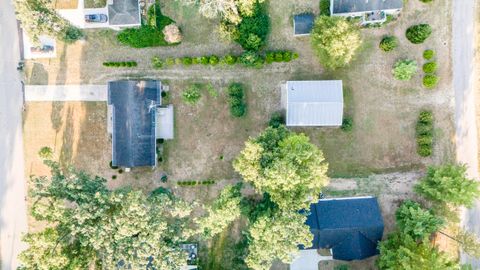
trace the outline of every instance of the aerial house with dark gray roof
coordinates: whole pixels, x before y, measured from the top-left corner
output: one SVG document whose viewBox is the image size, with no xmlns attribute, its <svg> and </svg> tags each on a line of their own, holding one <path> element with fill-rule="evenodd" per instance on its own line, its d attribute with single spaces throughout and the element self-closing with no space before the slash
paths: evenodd
<svg viewBox="0 0 480 270">
<path fill-rule="evenodd" d="M 108 129 L 112 137 L 112 165 L 122 167 L 129 168 L 147 166 L 156 166 L 157 162 L 156 145 L 156 139 L 173 139 L 173 105 L 162 106 L 161 90 L 162 86 L 161 82 L 152 80 L 146 81 L 123 80 L 109 82 L 108 87 Z"/>
<path fill-rule="evenodd" d="M 400 13 L 403 7 L 403 0 L 330 0 L 330 10 L 331 16 L 358 17 L 362 17 L 362 24 L 379 23 L 385 22 L 387 19 L 387 15 L 392 15 L 396 16 Z"/>
<path fill-rule="evenodd" d="M 342 125 L 343 115 L 343 88 L 341 80 L 325 80 L 323 81 L 288 81 L 286 84 L 286 126 L 294 127 L 315 126 L 319 127 L 324 126 L 337 127 Z"/>
<path fill-rule="evenodd" d="M 335 198 L 333 199 L 322 199 L 310 206 L 310 213 L 307 218 L 306 224 L 310 227 L 310 230 L 314 237 L 311 247 L 300 247 L 300 254 L 295 258 L 290 267 L 290 270 L 318 270 L 318 261 L 331 259 L 347 261 L 366 259 L 379 253 L 377 247 L 383 236 L 384 224 L 379 205 L 375 197 L 367 196 L 365 197 Z"/>
</svg>

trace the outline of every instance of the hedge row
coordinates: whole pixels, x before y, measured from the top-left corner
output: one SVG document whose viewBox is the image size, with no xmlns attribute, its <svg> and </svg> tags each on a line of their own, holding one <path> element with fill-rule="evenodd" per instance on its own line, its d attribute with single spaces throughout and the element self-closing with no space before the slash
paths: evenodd
<svg viewBox="0 0 480 270">
<path fill-rule="evenodd" d="M 229 95 L 228 103 L 229 101 L 231 115 L 235 117 L 241 117 L 245 115 L 247 106 L 245 100 L 245 95 L 243 85 L 239 83 L 233 83 L 229 86 L 228 91 L 228 97 Z"/>
<path fill-rule="evenodd" d="M 179 181 L 178 180 L 177 185 L 182 186 L 188 186 L 205 185 L 211 185 L 215 184 L 215 181 L 211 179 L 206 179 L 208 180 L 191 181 Z"/>
<path fill-rule="evenodd" d="M 133 61 L 120 61 L 118 62 L 105 62 L 104 61 L 103 66 L 108 67 L 135 67 L 137 66 L 137 62 Z"/>
<path fill-rule="evenodd" d="M 215 66 L 219 64 L 228 65 L 242 64 L 246 66 L 261 66 L 264 64 L 270 64 L 274 62 L 289 62 L 298 58 L 298 53 L 287 51 L 271 51 L 263 55 L 258 54 L 252 51 L 248 51 L 239 56 L 229 54 L 222 57 L 214 55 L 195 57 L 170 58 L 172 57 L 163 59 L 157 56 L 152 58 L 152 64 L 154 68 L 162 68 L 166 66 L 181 65 L 187 66 L 200 64 L 203 65 L 208 65 Z"/>
<path fill-rule="evenodd" d="M 420 156 L 425 157 L 432 155 L 433 145 L 433 135 L 434 131 L 433 126 L 433 115 L 431 111 L 421 111 L 417 122 L 416 129 L 417 152 Z"/>
</svg>

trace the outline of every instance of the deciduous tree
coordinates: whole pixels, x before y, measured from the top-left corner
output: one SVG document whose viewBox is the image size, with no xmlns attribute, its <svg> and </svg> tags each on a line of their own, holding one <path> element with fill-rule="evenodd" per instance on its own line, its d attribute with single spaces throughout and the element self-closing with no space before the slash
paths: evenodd
<svg viewBox="0 0 480 270">
<path fill-rule="evenodd" d="M 249 268 L 256 270 L 269 270 L 273 261 L 278 259 L 285 263 L 289 263 L 298 251 L 298 245 L 303 245 L 310 248 L 314 236 L 310 232 L 308 225 L 305 224 L 306 216 L 293 211 L 284 212 L 278 211 L 272 215 L 266 215 L 259 217 L 249 230 L 250 240 L 247 257 L 245 260 Z"/>
<path fill-rule="evenodd" d="M 410 235 L 413 239 L 418 240 L 422 240 L 429 237 L 433 233 L 437 231 L 445 222 L 439 217 L 435 216 L 431 210 L 427 210 L 422 208 L 419 203 L 409 200 L 407 200 L 398 208 L 395 215 L 398 228 L 404 234 Z"/>
<path fill-rule="evenodd" d="M 326 175 L 328 165 L 326 164 L 322 153 L 316 146 L 309 142 L 309 138 L 303 134 L 296 134 L 291 132 L 283 126 L 276 128 L 269 127 L 257 138 L 247 141 L 244 149 L 234 162 L 234 167 L 236 171 L 240 173 L 245 181 L 251 183 L 260 194 L 266 192 L 271 196 L 271 200 L 284 210 L 289 210 L 293 211 L 309 207 L 309 205 L 317 200 L 322 188 L 328 184 L 328 179 Z"/>
<path fill-rule="evenodd" d="M 111 191 L 106 188 L 104 178 L 92 177 L 84 173 L 73 170 L 62 170 L 56 162 L 46 161 L 53 171 L 51 179 L 44 177 L 33 178 L 31 195 L 33 200 L 32 213 L 36 219 L 47 222 L 48 228 L 38 233 L 27 234 L 25 240 L 31 246 L 20 255 L 24 269 L 38 269 L 34 266 L 41 264 L 44 269 L 88 269 L 88 265 L 96 265 L 103 269 L 114 269 L 120 264 L 136 269 L 151 267 L 159 269 L 177 269 L 186 264 L 186 255 L 180 248 L 180 242 L 185 241 L 191 233 L 188 229 L 186 219 L 190 215 L 191 207 L 184 202 L 166 194 L 156 193 L 151 196 L 146 196 L 142 192 L 125 189 Z"/>
<path fill-rule="evenodd" d="M 313 50 L 319 58 L 320 62 L 327 68 L 333 69 L 346 66 L 354 57 L 355 53 L 362 43 L 358 27 L 344 18 L 339 16 L 321 16 L 315 20 L 311 35 L 311 42 Z"/>
<path fill-rule="evenodd" d="M 467 178 L 466 173 L 466 167 L 463 165 L 455 165 L 449 164 L 444 166 L 434 167 L 429 167 L 426 176 L 421 179 L 420 183 L 415 186 L 415 191 L 426 198 L 435 202 L 449 204 L 455 206 L 462 206 L 471 207 L 474 201 L 479 197 L 480 193 L 479 187 L 480 183 L 472 179 Z"/>
</svg>

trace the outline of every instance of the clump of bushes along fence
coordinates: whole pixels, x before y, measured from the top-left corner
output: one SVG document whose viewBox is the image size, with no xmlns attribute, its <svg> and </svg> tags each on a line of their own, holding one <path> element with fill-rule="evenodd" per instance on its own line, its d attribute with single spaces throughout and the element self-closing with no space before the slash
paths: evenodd
<svg viewBox="0 0 480 270">
<path fill-rule="evenodd" d="M 211 179 L 206 179 L 208 180 L 202 180 L 194 181 L 196 180 L 188 181 L 179 181 L 178 180 L 177 185 L 184 187 L 192 186 L 203 185 L 211 185 L 215 184 L 215 181 Z"/>
<path fill-rule="evenodd" d="M 433 115 L 431 111 L 424 111 L 420 112 L 416 127 L 417 152 L 420 156 L 424 157 L 431 156 L 433 149 L 433 135 L 434 131 L 433 124 Z"/>
<path fill-rule="evenodd" d="M 105 62 L 104 61 L 103 66 L 108 67 L 135 67 L 137 66 L 137 62 L 133 61 L 120 61 L 118 62 Z"/>
<path fill-rule="evenodd" d="M 241 117 L 245 115 L 247 106 L 245 101 L 245 97 L 244 88 L 242 84 L 238 83 L 233 83 L 229 86 L 228 91 L 228 97 L 229 95 L 228 103 L 229 101 L 231 115 L 235 117 Z"/>
<path fill-rule="evenodd" d="M 272 51 L 268 52 L 264 55 L 260 55 L 252 52 L 246 52 L 239 56 L 229 54 L 222 57 L 219 57 L 215 55 L 196 57 L 190 57 L 188 56 L 180 58 L 171 58 L 171 57 L 163 59 L 157 56 L 152 58 L 152 64 L 154 68 L 162 68 L 175 65 L 182 65 L 186 66 L 195 65 L 215 66 L 220 64 L 223 65 L 229 65 L 242 64 L 248 67 L 255 67 L 259 68 L 266 64 L 270 64 L 276 62 L 289 62 L 299 57 L 298 53 L 290 51 Z"/>
</svg>

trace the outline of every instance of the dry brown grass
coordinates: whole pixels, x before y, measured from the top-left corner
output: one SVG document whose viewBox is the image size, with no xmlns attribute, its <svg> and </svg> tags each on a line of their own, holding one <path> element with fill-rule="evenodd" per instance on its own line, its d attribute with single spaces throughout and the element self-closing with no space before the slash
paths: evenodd
<svg viewBox="0 0 480 270">
<path fill-rule="evenodd" d="M 78 0 L 55 0 L 53 1 L 55 9 L 76 9 L 78 6 Z"/>
</svg>

